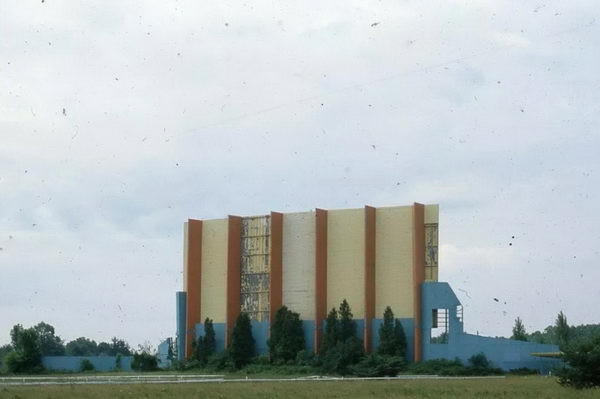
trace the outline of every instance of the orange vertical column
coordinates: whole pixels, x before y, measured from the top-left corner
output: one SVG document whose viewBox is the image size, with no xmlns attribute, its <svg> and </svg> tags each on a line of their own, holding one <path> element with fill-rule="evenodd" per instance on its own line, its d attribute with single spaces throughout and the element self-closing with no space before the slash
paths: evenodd
<svg viewBox="0 0 600 399">
<path fill-rule="evenodd" d="M 412 218 L 413 258 L 413 297 L 414 327 L 414 361 L 419 363 L 422 359 L 422 332 L 421 327 L 422 323 L 421 306 L 421 288 L 425 278 L 425 258 L 425 240 L 424 217 L 424 204 L 414 203 L 413 206 Z"/>
<path fill-rule="evenodd" d="M 316 209 L 316 226 L 315 267 L 315 325 L 314 350 L 317 354 L 321 343 L 323 321 L 327 316 L 327 229 L 327 210 Z"/>
<path fill-rule="evenodd" d="M 365 223 L 364 227 L 365 243 L 364 286 L 365 301 L 364 330 L 364 346 L 365 352 L 370 353 L 372 349 L 372 323 L 375 313 L 375 287 L 376 265 L 376 208 L 369 206 L 365 206 Z"/>
<path fill-rule="evenodd" d="M 192 355 L 192 343 L 195 339 L 195 328 L 196 324 L 201 322 L 201 276 L 202 244 L 202 221 L 198 220 L 188 219 L 187 247 L 186 282 L 187 301 L 186 322 L 187 327 L 186 336 L 186 358 Z"/>
<path fill-rule="evenodd" d="M 237 216 L 228 216 L 228 243 L 227 266 L 227 294 L 226 317 L 226 327 L 227 331 L 226 338 L 226 347 L 230 344 L 232 330 L 241 308 L 240 300 L 241 284 L 241 238 L 242 218 Z"/>
<path fill-rule="evenodd" d="M 270 237 L 271 241 L 270 250 L 270 286 L 269 291 L 270 295 L 269 316 L 270 324 L 272 325 L 277 311 L 282 305 L 282 251 L 283 229 L 283 213 L 271 212 L 271 230 Z"/>
</svg>

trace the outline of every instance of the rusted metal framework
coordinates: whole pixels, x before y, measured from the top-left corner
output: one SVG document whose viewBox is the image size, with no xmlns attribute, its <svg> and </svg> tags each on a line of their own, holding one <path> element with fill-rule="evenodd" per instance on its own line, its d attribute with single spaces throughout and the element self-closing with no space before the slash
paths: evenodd
<svg viewBox="0 0 600 399">
<path fill-rule="evenodd" d="M 241 312 L 247 313 L 251 320 L 262 321 L 269 321 L 269 304 L 270 272 L 269 268 L 270 244 L 270 216 L 265 216 L 259 216 L 242 218 L 241 235 L 241 295 L 240 300 Z"/>
<path fill-rule="evenodd" d="M 425 224 L 425 281 L 437 281 L 438 275 L 438 223 L 432 223 L 430 224 Z"/>
</svg>

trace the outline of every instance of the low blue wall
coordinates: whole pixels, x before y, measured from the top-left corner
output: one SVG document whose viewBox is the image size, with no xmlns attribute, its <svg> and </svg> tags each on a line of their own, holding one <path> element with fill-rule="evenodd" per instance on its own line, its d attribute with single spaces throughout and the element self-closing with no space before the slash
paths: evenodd
<svg viewBox="0 0 600 399">
<path fill-rule="evenodd" d="M 76 372 L 81 371 L 81 364 L 82 360 L 87 359 L 93 364 L 96 371 L 116 371 L 116 356 L 44 356 L 42 359 L 42 364 L 45 369 L 59 371 L 71 371 Z M 123 356 L 121 359 L 121 371 L 131 371 L 132 356 Z"/>
<path fill-rule="evenodd" d="M 507 371 L 513 369 L 525 367 L 546 373 L 561 363 L 559 359 L 533 357 L 530 353 L 541 352 L 558 352 L 559 348 L 555 345 L 542 344 L 499 338 L 486 337 L 465 333 L 463 323 L 457 313 L 457 306 L 462 305 L 447 282 L 424 282 L 422 286 L 422 332 L 423 360 L 427 360 L 440 358 L 451 359 L 457 358 L 466 363 L 470 357 L 482 352 L 495 366 Z M 448 342 L 443 344 L 437 343 L 431 343 L 431 330 L 433 323 L 432 309 L 448 309 Z"/>
<path fill-rule="evenodd" d="M 448 344 L 428 344 L 426 351 L 426 359 L 441 358 L 451 359 L 458 358 L 466 364 L 471 356 L 480 353 L 484 353 L 487 359 L 492 362 L 495 367 L 499 367 L 506 371 L 519 368 L 526 367 L 532 369 L 536 369 L 543 373 L 547 373 L 555 367 L 561 364 L 560 359 L 544 358 L 538 358 L 530 355 L 531 353 L 540 352 L 558 352 L 558 347 L 554 345 L 541 344 L 530 342 L 519 341 L 502 338 L 495 338 L 464 333 L 453 336 L 450 336 Z"/>
</svg>

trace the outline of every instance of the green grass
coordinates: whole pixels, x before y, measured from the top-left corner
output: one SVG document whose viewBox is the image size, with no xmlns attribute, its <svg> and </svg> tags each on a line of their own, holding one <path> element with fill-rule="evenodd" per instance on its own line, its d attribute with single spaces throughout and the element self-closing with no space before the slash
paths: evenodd
<svg viewBox="0 0 600 399">
<path fill-rule="evenodd" d="M 600 390 L 578 391 L 561 387 L 554 378 L 536 377 L 510 377 L 505 379 L 449 380 L 417 380 L 371 381 L 315 382 L 246 383 L 211 383 L 155 385 L 84 385 L 20 387 L 0 387 L 0 398 L 58 398 L 109 398 L 113 399 L 126 398 L 251 398 L 308 398 L 312 399 L 335 398 L 478 398 L 482 397 L 501 398 L 600 398 Z"/>
</svg>

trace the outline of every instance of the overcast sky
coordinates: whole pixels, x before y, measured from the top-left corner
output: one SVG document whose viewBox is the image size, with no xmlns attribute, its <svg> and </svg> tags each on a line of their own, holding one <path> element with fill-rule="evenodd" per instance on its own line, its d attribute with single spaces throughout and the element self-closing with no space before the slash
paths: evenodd
<svg viewBox="0 0 600 399">
<path fill-rule="evenodd" d="M 66 341 L 82 336 L 105 341 L 116 334 L 134 345 L 147 341 L 155 345 L 175 332 L 175 291 L 182 289 L 182 223 L 188 218 L 219 218 L 230 214 L 249 215 L 329 208 L 440 203 L 440 280 L 450 282 L 465 307 L 465 329 L 487 335 L 510 335 L 515 317 L 521 316 L 528 331 L 545 328 L 562 309 L 572 324 L 600 323 L 599 203 L 600 185 L 600 12 L 597 1 L 441 1 L 282 2 L 114 1 L 3 0 L 0 4 L 0 344 L 9 343 L 9 329 L 18 322 L 28 327 L 42 320 L 53 325 Z"/>
</svg>

